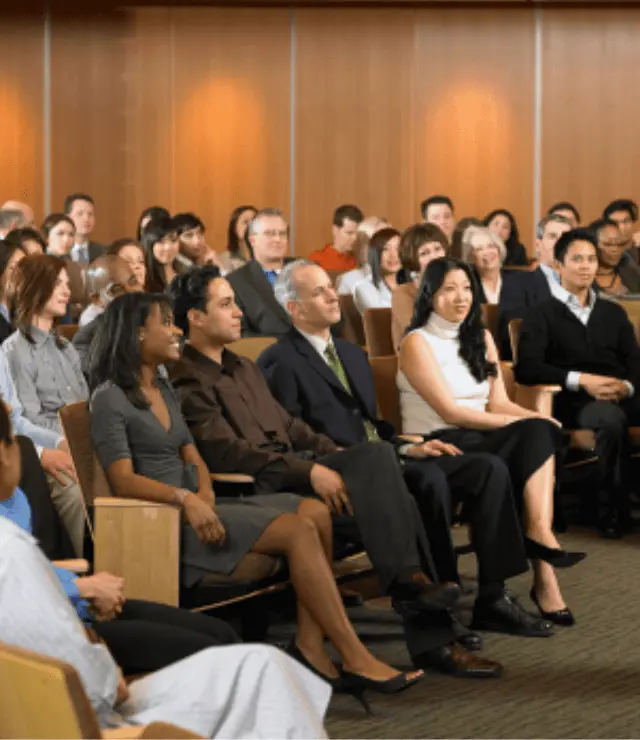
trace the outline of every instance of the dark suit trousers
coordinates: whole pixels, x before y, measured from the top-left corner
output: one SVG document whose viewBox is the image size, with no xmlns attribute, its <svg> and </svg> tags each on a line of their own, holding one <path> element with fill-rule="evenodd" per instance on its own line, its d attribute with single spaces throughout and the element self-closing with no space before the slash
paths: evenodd
<svg viewBox="0 0 640 740">
<path fill-rule="evenodd" d="M 596 441 L 596 452 L 606 494 L 608 498 L 607 504 L 612 507 L 627 509 L 629 505 L 629 495 L 632 485 L 630 465 L 630 448 L 628 436 L 628 427 L 640 425 L 640 398 L 636 395 L 630 399 L 623 400 L 620 404 L 606 401 L 598 401 L 583 394 L 563 393 L 557 400 L 554 410 L 558 417 L 567 428 L 594 429 Z"/>
<path fill-rule="evenodd" d="M 159 670 L 209 647 L 228 645 L 241 642 L 232 627 L 220 619 L 152 602 L 130 600 L 125 602 L 122 613 L 115 619 L 104 622 L 96 622 L 92 625 L 95 631 L 104 641 L 125 675 L 153 672 Z"/>
<path fill-rule="evenodd" d="M 364 546 L 385 590 L 390 586 L 397 577 L 417 569 L 423 570 L 437 582 L 437 573 L 428 540 L 415 500 L 408 491 L 393 447 L 385 442 L 361 444 L 320 458 L 318 462 L 339 473 L 345 482 L 354 511 L 354 518 Z M 451 642 L 456 638 L 450 614 L 445 612 L 404 618 L 405 638 L 409 654 L 413 657 Z M 343 524 L 347 517 L 339 517 Z"/>
<path fill-rule="evenodd" d="M 462 503 L 462 519 L 471 525 L 472 543 L 478 560 L 478 579 L 481 584 L 498 583 L 526 571 L 528 567 L 519 520 L 514 502 L 508 468 L 499 457 L 486 453 L 471 453 L 455 457 L 446 456 L 421 460 L 407 460 L 403 467 L 405 480 L 409 489 L 416 499 L 427 534 L 440 581 L 458 581 L 459 577 L 451 532 L 454 510 Z"/>
<path fill-rule="evenodd" d="M 19 486 L 26 496 L 30 504 L 32 517 L 32 532 L 41 549 L 50 560 L 59 560 L 77 557 L 66 530 L 52 501 L 48 482 L 39 460 L 33 443 L 27 437 L 17 436 L 20 448 L 22 461 L 22 476 Z"/>
</svg>

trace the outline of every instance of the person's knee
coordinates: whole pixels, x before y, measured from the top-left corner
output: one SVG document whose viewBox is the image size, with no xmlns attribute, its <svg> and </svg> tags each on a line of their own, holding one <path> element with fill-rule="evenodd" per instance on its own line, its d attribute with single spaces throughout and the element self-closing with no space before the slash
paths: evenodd
<svg viewBox="0 0 640 740">
<path fill-rule="evenodd" d="M 323 502 L 315 499 L 307 498 L 302 501 L 298 510 L 299 516 L 310 521 L 315 525 L 316 529 L 330 529 L 332 525 L 331 520 L 331 514 L 327 505 Z"/>
<path fill-rule="evenodd" d="M 608 436 L 620 437 L 627 433 L 627 418 L 625 412 L 621 409 L 619 405 L 609 402 L 603 402 L 599 410 L 599 419 L 596 428 L 596 433 Z"/>
<path fill-rule="evenodd" d="M 474 460 L 477 465 L 477 478 L 484 477 L 494 482 L 507 482 L 510 478 L 510 472 L 508 467 L 504 460 L 496 455 L 490 453 L 482 452 L 474 455 Z"/>
<path fill-rule="evenodd" d="M 423 462 L 418 464 L 414 464 L 404 470 L 404 476 L 407 486 L 412 494 L 421 505 L 427 503 L 440 506 L 449 506 L 451 497 L 449 486 L 445 472 L 432 462 Z"/>
</svg>

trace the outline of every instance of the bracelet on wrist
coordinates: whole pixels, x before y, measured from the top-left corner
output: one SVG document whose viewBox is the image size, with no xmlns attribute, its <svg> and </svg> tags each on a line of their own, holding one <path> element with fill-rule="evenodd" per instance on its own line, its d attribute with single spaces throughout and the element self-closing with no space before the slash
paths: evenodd
<svg viewBox="0 0 640 740">
<path fill-rule="evenodd" d="M 186 498 L 191 492 L 186 489 L 181 488 L 177 488 L 173 490 L 176 504 L 183 508 L 185 501 Z"/>
</svg>

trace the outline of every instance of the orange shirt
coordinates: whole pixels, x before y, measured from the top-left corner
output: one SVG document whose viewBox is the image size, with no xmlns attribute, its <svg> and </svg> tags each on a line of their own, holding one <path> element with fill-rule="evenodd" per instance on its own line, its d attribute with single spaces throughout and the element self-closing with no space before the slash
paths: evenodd
<svg viewBox="0 0 640 740">
<path fill-rule="evenodd" d="M 309 259 L 317 263 L 326 270 L 335 271 L 348 271 L 357 267 L 357 263 L 355 257 L 350 253 L 341 253 L 336 250 L 330 244 L 325 246 L 323 250 L 317 250 L 309 255 Z"/>
</svg>

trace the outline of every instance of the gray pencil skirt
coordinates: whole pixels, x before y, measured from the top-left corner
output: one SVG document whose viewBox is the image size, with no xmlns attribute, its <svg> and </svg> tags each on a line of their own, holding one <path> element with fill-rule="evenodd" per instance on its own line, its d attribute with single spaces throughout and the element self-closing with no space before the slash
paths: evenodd
<svg viewBox="0 0 640 740">
<path fill-rule="evenodd" d="M 261 494 L 239 498 L 216 498 L 216 510 L 226 530 L 226 541 L 221 545 L 210 545 L 200 541 L 192 527 L 188 524 L 183 527 L 181 548 L 182 570 L 182 582 L 185 587 L 192 587 L 205 573 L 212 572 L 227 575 L 231 574 L 242 559 L 251 549 L 267 527 L 278 517 L 287 513 L 296 513 L 303 498 L 294 494 L 285 493 Z"/>
</svg>

